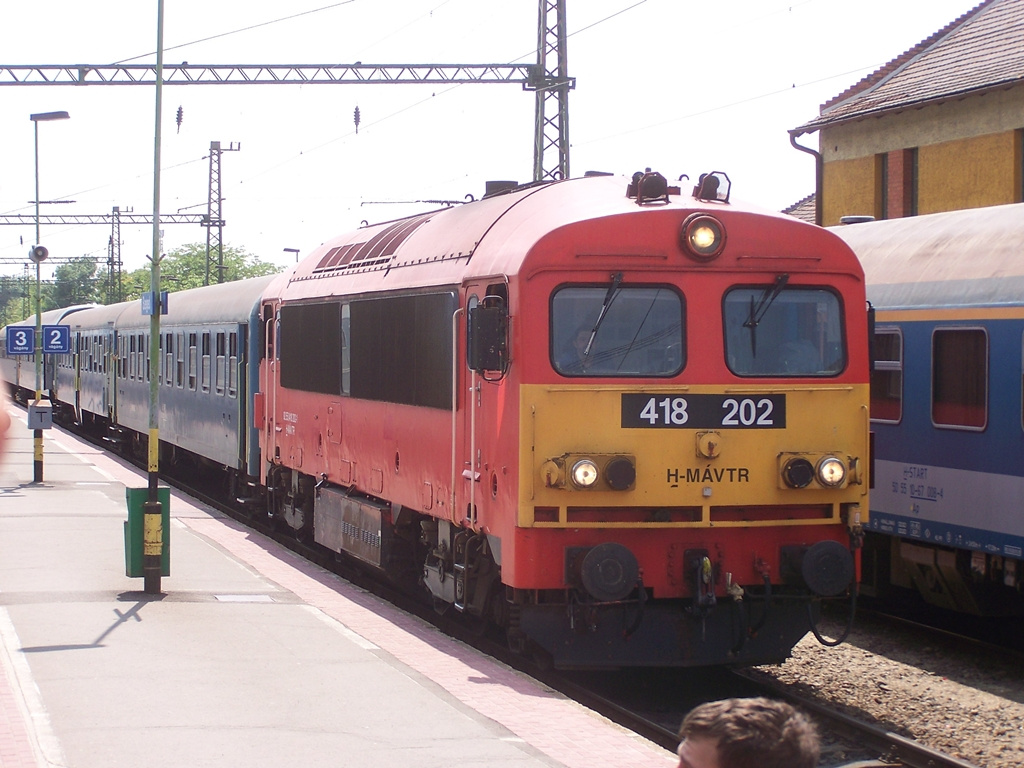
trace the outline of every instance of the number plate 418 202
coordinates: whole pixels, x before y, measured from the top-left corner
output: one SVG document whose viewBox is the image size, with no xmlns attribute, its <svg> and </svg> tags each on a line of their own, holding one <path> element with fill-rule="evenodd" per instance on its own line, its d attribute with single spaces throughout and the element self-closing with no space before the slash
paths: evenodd
<svg viewBox="0 0 1024 768">
<path fill-rule="evenodd" d="M 621 427 L 626 428 L 740 429 L 780 429 L 786 427 L 786 395 L 722 395 L 700 394 L 691 395 L 636 393 L 623 393 L 621 403 Z"/>
</svg>

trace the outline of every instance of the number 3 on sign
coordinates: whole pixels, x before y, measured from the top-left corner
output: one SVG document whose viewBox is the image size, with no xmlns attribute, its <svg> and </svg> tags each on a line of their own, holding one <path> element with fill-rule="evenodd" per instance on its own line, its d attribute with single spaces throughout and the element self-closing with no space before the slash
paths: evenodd
<svg viewBox="0 0 1024 768">
<path fill-rule="evenodd" d="M 660 422 L 665 424 L 682 425 L 688 421 L 687 402 L 685 398 L 679 397 L 674 398 L 666 397 L 660 400 L 652 397 L 648 401 L 638 416 L 647 421 L 653 426 Z"/>
<path fill-rule="evenodd" d="M 6 351 L 8 355 L 27 354 L 32 354 L 34 351 L 35 337 L 35 331 L 34 327 L 26 326 L 8 326 L 7 330 L 6 345 Z"/>
</svg>

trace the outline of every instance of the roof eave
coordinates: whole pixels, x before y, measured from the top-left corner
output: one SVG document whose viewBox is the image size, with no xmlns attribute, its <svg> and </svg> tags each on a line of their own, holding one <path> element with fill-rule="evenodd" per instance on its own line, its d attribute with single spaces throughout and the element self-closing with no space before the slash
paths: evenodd
<svg viewBox="0 0 1024 768">
<path fill-rule="evenodd" d="M 874 117 L 881 117 L 887 115 L 961 99 L 970 96 L 978 96 L 999 90 L 1006 90 L 1024 82 L 1024 77 L 1020 76 L 977 88 L 969 88 L 944 94 L 940 96 L 923 99 L 905 101 L 898 104 L 864 110 L 830 119 L 824 116 L 789 131 L 790 135 L 794 138 L 826 128 L 854 122 Z"/>
</svg>

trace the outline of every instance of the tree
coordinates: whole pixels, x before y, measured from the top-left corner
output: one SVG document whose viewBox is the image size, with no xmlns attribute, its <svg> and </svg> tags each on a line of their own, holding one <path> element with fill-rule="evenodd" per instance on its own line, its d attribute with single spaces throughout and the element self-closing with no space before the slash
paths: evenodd
<svg viewBox="0 0 1024 768">
<path fill-rule="evenodd" d="M 174 292 L 205 285 L 207 271 L 205 243 L 193 243 L 181 247 L 166 254 L 160 266 L 161 280 L 165 290 Z M 274 274 L 281 270 L 278 266 L 264 261 L 240 248 L 225 246 L 223 250 L 223 279 L 219 282 L 229 282 L 248 278 Z M 147 266 L 131 272 L 122 278 L 125 300 L 137 299 L 144 292 L 149 290 L 151 269 Z M 210 283 L 217 283 L 217 265 L 214 261 L 210 266 L 209 277 Z M 211 254 L 212 259 L 216 259 L 216 254 Z"/>
<path fill-rule="evenodd" d="M 3 276 L 0 280 L 0 326 L 18 322 L 27 317 L 29 312 L 27 291 L 28 287 L 27 278 L 11 276 Z"/>
<path fill-rule="evenodd" d="M 96 263 L 92 258 L 85 256 L 71 259 L 56 268 L 53 286 L 48 296 L 44 294 L 43 299 L 48 308 L 67 307 L 78 304 L 94 303 L 98 300 L 96 270 Z"/>
</svg>

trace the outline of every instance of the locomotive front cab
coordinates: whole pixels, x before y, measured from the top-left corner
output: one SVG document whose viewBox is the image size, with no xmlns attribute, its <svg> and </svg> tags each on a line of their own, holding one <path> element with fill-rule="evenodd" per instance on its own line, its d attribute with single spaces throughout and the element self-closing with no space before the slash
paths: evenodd
<svg viewBox="0 0 1024 768">
<path fill-rule="evenodd" d="M 549 282 L 547 317 L 549 381 L 522 386 L 520 528 L 532 530 L 530 563 L 516 560 L 516 585 L 542 584 L 552 561 L 561 562 L 573 638 L 568 642 L 555 630 L 555 612 L 536 606 L 524 611 L 520 623 L 566 667 L 608 650 L 625 629 L 637 664 L 645 654 L 669 664 L 748 663 L 783 658 L 808 629 L 807 610 L 824 598 L 848 597 L 857 575 L 860 528 L 866 517 L 868 419 L 862 324 L 863 292 L 857 276 L 815 275 L 796 259 L 770 262 L 774 270 L 741 270 L 715 262 L 728 228 L 717 218 L 704 215 L 687 219 L 680 240 L 703 245 L 700 267 L 676 272 L 648 268 L 581 273 L 578 281 Z M 546 589 L 536 600 L 559 603 L 557 590 Z"/>
</svg>

